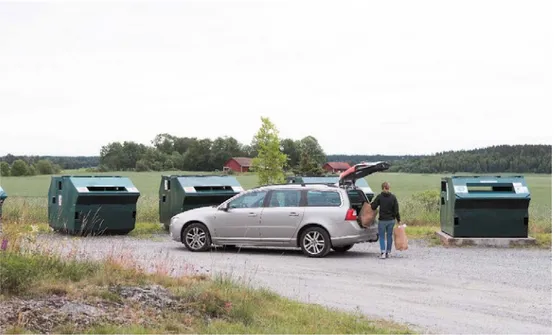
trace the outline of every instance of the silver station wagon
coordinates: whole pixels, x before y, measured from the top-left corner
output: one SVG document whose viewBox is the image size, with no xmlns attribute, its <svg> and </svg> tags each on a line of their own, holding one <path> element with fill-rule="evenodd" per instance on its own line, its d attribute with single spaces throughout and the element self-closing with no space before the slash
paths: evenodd
<svg viewBox="0 0 556 335">
<path fill-rule="evenodd" d="M 189 210 L 174 216 L 171 220 L 170 233 L 173 240 L 184 244 L 187 249 L 196 252 L 209 250 L 212 245 L 238 246 L 298 247 L 309 257 L 325 257 L 332 249 L 336 252 L 346 252 L 357 243 L 378 241 L 378 230 L 375 222 L 368 228 L 364 228 L 358 223 L 357 215 L 363 203 L 369 201 L 364 192 L 355 186 L 356 180 L 372 173 L 389 169 L 389 164 L 384 162 L 357 164 L 340 175 L 338 183 L 334 185 L 314 184 L 298 184 L 270 185 L 254 188 L 241 193 L 216 206 L 206 207 Z"/>
</svg>

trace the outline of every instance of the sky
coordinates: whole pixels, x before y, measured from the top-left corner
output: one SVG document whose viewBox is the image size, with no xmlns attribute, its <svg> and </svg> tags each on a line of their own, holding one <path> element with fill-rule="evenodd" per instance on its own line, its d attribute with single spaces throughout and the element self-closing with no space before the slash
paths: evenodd
<svg viewBox="0 0 556 335">
<path fill-rule="evenodd" d="M 231 1 L 114 2 L 102 1 L 0 2 L 0 154 L 55 155 L 98 155 L 102 146 L 114 141 L 132 141 L 149 144 L 159 132 L 177 136 L 209 138 L 231 136 L 248 145 L 261 124 L 260 116 L 269 117 L 283 137 L 299 139 L 309 135 L 315 136 L 327 154 L 424 154 L 505 144 L 551 144 L 551 1 L 484 0 L 456 1 L 437 0 L 403 1 Z"/>
</svg>

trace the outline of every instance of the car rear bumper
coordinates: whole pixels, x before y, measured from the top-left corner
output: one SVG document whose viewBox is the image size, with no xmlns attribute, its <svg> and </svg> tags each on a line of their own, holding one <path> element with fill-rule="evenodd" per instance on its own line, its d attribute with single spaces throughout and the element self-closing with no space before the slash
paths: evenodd
<svg viewBox="0 0 556 335">
<path fill-rule="evenodd" d="M 378 226 L 375 224 L 368 228 L 362 228 L 356 223 L 351 224 L 349 229 L 342 229 L 341 234 L 335 234 L 330 238 L 332 246 L 340 246 L 359 243 L 368 242 L 373 242 L 377 240 L 378 232 Z"/>
</svg>

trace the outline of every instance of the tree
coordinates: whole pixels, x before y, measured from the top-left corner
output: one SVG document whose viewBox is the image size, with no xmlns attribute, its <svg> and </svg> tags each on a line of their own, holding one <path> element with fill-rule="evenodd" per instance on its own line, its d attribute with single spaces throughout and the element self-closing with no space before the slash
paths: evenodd
<svg viewBox="0 0 556 335">
<path fill-rule="evenodd" d="M 13 162 L 11 169 L 11 175 L 14 176 L 24 176 L 28 175 L 29 171 L 29 167 L 27 163 L 23 160 L 19 159 Z"/>
<path fill-rule="evenodd" d="M 155 139 L 151 142 L 157 150 L 161 151 L 163 153 L 167 154 L 171 154 L 174 150 L 175 140 L 176 138 L 170 134 L 164 133 L 165 134 L 160 134 L 156 135 Z"/>
<path fill-rule="evenodd" d="M 150 170 L 150 165 L 148 161 L 144 159 L 140 159 L 142 160 L 137 161 L 135 170 L 138 172 L 145 172 Z"/>
<path fill-rule="evenodd" d="M 210 163 L 212 142 L 210 139 L 201 139 L 191 143 L 184 156 L 184 166 L 185 170 L 190 171 L 211 171 Z"/>
<path fill-rule="evenodd" d="M 313 136 L 308 136 L 299 141 L 298 146 L 299 153 L 300 157 L 299 164 L 295 167 L 294 172 L 297 174 L 308 176 L 321 176 L 325 173 L 322 167 L 326 159 L 326 156 L 323 151 L 318 142 Z"/>
<path fill-rule="evenodd" d="M 0 162 L 0 176 L 10 176 L 10 167 L 8 163 L 6 162 Z"/>
<path fill-rule="evenodd" d="M 213 141 L 211 149 L 211 156 L 210 161 L 211 169 L 214 170 L 216 169 L 221 170 L 226 161 L 232 157 L 243 156 L 240 143 L 236 139 L 232 137 L 219 137 Z"/>
<path fill-rule="evenodd" d="M 287 162 L 287 155 L 281 152 L 280 146 L 279 133 L 277 129 L 270 119 L 265 117 L 261 117 L 262 125 L 257 133 L 253 138 L 253 147 L 256 147 L 258 152 L 257 156 L 252 160 L 252 167 L 257 173 L 260 185 L 284 183 L 285 181 L 284 168 Z"/>
<path fill-rule="evenodd" d="M 325 171 L 321 166 L 321 164 L 317 163 L 309 154 L 306 150 L 301 152 L 301 157 L 298 166 L 294 169 L 294 173 L 300 175 L 313 177 L 318 176 L 323 176 Z"/>
<path fill-rule="evenodd" d="M 123 165 L 123 147 L 121 143 L 117 142 L 113 142 L 101 148 L 100 157 L 100 165 L 104 165 L 109 169 L 114 171 L 118 171 L 122 169 Z"/>
<path fill-rule="evenodd" d="M 42 159 L 43 160 L 39 160 L 36 164 L 36 169 L 38 173 L 38 174 L 45 175 L 50 175 L 56 173 L 54 166 L 50 160 Z"/>
<path fill-rule="evenodd" d="M 35 176 L 37 173 L 36 167 L 32 164 L 31 163 L 28 167 L 27 172 L 27 176 Z"/>
<path fill-rule="evenodd" d="M 307 136 L 299 141 L 299 152 L 306 152 L 313 161 L 317 163 L 321 166 L 326 163 L 326 155 L 323 150 L 318 141 L 315 137 L 311 136 Z"/>
<path fill-rule="evenodd" d="M 323 169 L 310 158 L 306 153 L 302 153 L 299 164 L 292 170 L 296 175 L 300 175 L 313 177 L 318 176 L 322 176 L 324 173 Z"/>
<path fill-rule="evenodd" d="M 291 139 L 282 139 L 281 142 L 282 151 L 288 156 L 287 168 L 291 170 L 299 164 L 300 158 L 299 146 L 299 142 Z"/>
</svg>

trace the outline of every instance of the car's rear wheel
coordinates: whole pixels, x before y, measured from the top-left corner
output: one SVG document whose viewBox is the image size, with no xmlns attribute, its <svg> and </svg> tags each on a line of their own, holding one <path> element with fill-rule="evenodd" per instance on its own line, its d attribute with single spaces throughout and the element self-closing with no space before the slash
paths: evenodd
<svg viewBox="0 0 556 335">
<path fill-rule="evenodd" d="M 305 255 L 309 257 L 324 257 L 330 252 L 331 248 L 330 237 L 327 231 L 320 227 L 308 227 L 303 233 L 301 237 L 301 248 Z"/>
<path fill-rule="evenodd" d="M 210 234 L 206 226 L 200 223 L 193 223 L 185 228 L 183 232 L 182 241 L 188 250 L 195 252 L 204 251 L 208 250 L 212 244 Z"/>
<path fill-rule="evenodd" d="M 349 245 L 334 247 L 331 248 L 336 252 L 341 253 L 349 251 L 354 245 L 355 244 L 351 244 Z"/>
</svg>

